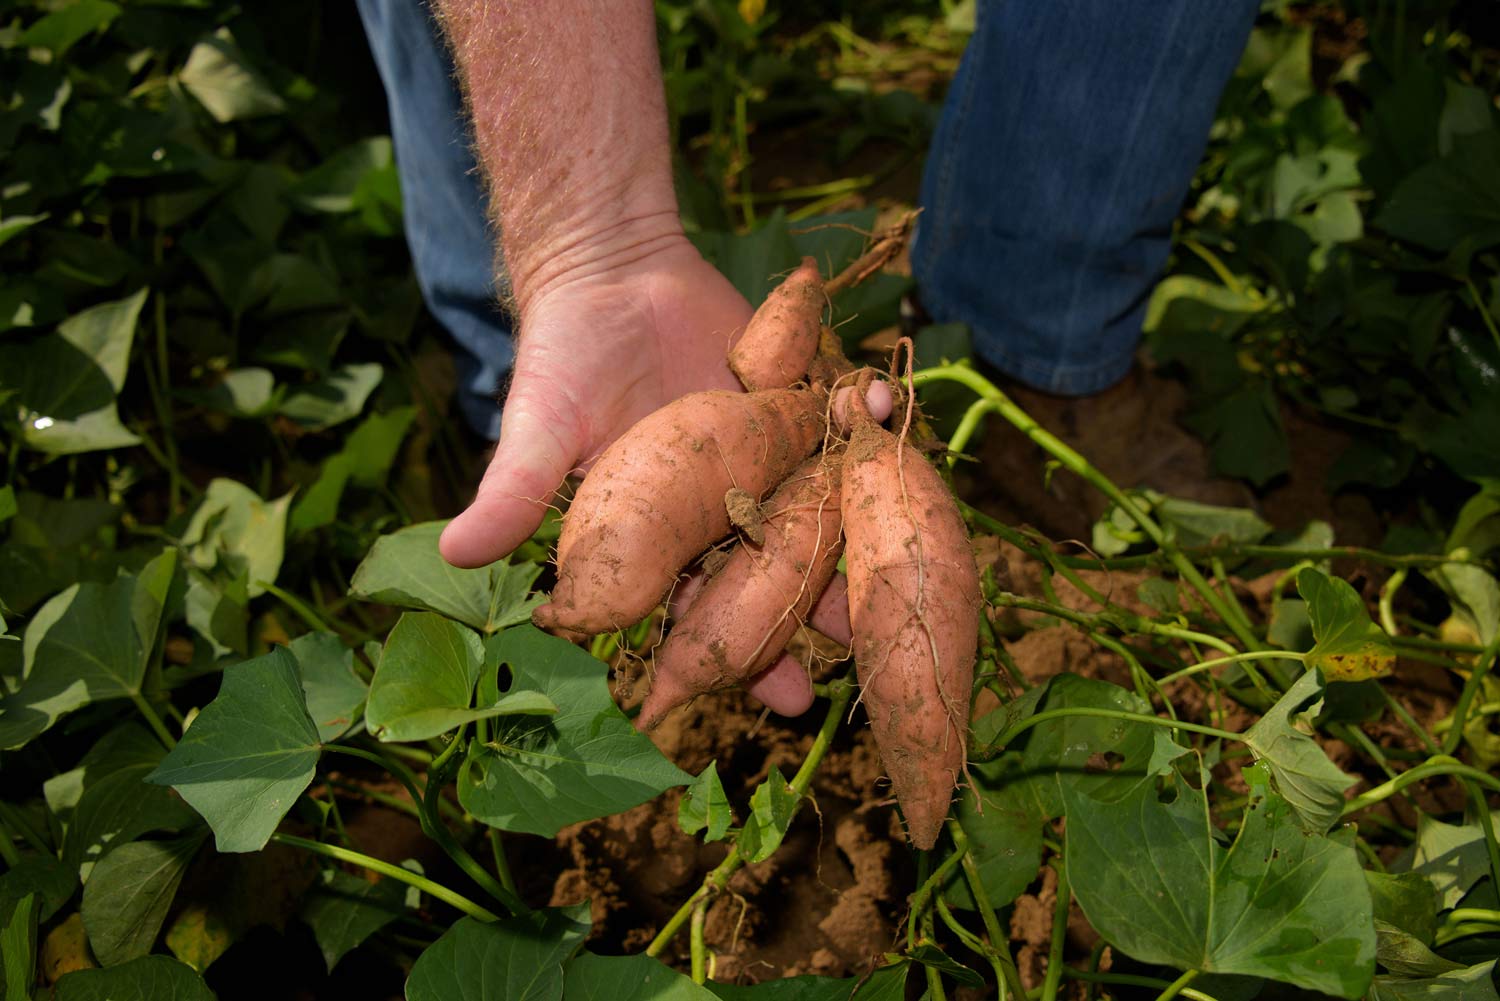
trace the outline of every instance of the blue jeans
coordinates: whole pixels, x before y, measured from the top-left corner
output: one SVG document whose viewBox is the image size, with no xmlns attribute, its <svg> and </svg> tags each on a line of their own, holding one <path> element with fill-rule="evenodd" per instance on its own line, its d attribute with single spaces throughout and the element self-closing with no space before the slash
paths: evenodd
<svg viewBox="0 0 1500 1001">
<path fill-rule="evenodd" d="M 421 291 L 432 314 L 457 342 L 458 406 L 473 430 L 493 440 L 499 437 L 500 413 L 496 395 L 512 364 L 514 355 L 508 320 L 498 305 L 494 278 L 497 258 L 478 169 L 471 152 L 467 123 L 449 54 L 425 3 L 415 0 L 356 0 L 374 59 L 386 88 L 394 150 L 401 181 L 405 232 Z"/>
<path fill-rule="evenodd" d="M 1172 226 L 1206 142 L 1220 93 L 1239 60 L 1259 6 L 1258 0 L 1230 0 L 1210 6 L 1192 0 L 980 0 L 977 24 L 946 102 L 925 168 L 912 262 L 922 304 L 936 321 L 966 323 L 979 357 L 1037 389 L 1068 395 L 1092 394 L 1123 377 L 1131 366 L 1148 298 L 1167 259 Z"/>
<path fill-rule="evenodd" d="M 1226 0 L 1209 15 L 1197 0 L 1138 0 L 1127 7 L 1113 0 L 980 0 L 977 26 L 947 100 L 923 176 L 921 217 L 911 259 L 922 301 L 936 321 L 967 323 L 980 358 L 1035 388 L 1076 396 L 1112 385 L 1130 369 L 1147 300 L 1167 257 L 1172 225 L 1203 149 L 1219 96 L 1242 52 L 1260 0 Z M 493 269 L 496 256 L 448 56 L 424 4 L 416 0 L 357 0 L 387 95 L 405 206 L 406 231 L 419 281 L 430 309 L 460 345 L 460 409 L 479 433 L 498 437 L 497 390 L 514 357 L 508 325 L 494 304 Z"/>
</svg>

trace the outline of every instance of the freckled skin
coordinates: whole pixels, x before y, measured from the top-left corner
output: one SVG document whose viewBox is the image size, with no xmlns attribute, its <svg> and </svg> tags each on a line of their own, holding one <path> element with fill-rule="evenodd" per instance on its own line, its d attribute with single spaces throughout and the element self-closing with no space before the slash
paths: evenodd
<svg viewBox="0 0 1500 1001">
<path fill-rule="evenodd" d="M 724 494 L 735 486 L 758 498 L 765 495 L 818 446 L 824 435 L 824 395 L 808 390 L 776 390 L 746 394 L 719 391 L 690 394 L 645 417 L 610 447 L 581 484 L 563 524 L 557 549 L 558 579 L 550 604 L 538 608 L 532 618 L 542 628 L 594 633 L 626 627 L 643 619 L 665 596 L 683 567 L 731 530 Z"/>
<path fill-rule="evenodd" d="M 872 421 L 856 422 L 846 462 L 843 497 L 851 620 L 862 701 L 914 845 L 926 850 L 935 844 L 964 764 L 969 693 L 972 683 L 981 599 L 977 569 L 963 521 L 947 485 L 923 456 Z"/>
</svg>

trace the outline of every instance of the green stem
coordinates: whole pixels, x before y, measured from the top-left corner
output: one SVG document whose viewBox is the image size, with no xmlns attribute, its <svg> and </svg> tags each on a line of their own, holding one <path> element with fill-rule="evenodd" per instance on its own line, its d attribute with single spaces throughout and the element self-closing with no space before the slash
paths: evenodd
<svg viewBox="0 0 1500 1001">
<path fill-rule="evenodd" d="M 1190 983 L 1199 975 L 1199 971 L 1195 969 L 1188 969 L 1158 995 L 1157 1001 L 1171 1001 Z"/>
<path fill-rule="evenodd" d="M 1087 971 L 1068 966 L 1063 971 L 1068 978 L 1087 982 L 1164 989 L 1172 986 L 1167 980 L 1145 976 L 1107 972 Z M 1180 996 L 1197 1001 L 1218 1001 L 1213 997 L 1193 988 L 1184 988 L 1179 990 Z"/>
<path fill-rule="evenodd" d="M 1495 660 L 1500 654 L 1500 630 L 1496 635 L 1478 656 L 1452 713 L 1452 727 L 1444 739 L 1442 747 L 1445 755 L 1453 755 L 1462 741 L 1468 712 L 1473 701 L 1480 689 L 1484 678 L 1492 668 Z"/>
<path fill-rule="evenodd" d="M 1157 680 L 1159 684 L 1164 684 L 1218 667 L 1236 663 L 1259 660 L 1287 659 L 1305 662 L 1306 654 L 1290 651 L 1270 650 L 1239 653 L 1198 663 L 1171 673 Z"/>
<path fill-rule="evenodd" d="M 1056 1001 L 1064 965 L 1064 952 L 1071 899 L 1071 892 L 1065 863 L 1060 859 L 1054 864 L 1057 875 L 1057 896 L 1053 919 L 1047 966 L 1042 987 L 1041 1001 Z"/>
<path fill-rule="evenodd" d="M 1013 724 L 982 751 L 991 758 L 1006 747 L 1023 732 L 1042 723 L 1057 719 L 1071 717 L 1087 717 L 1113 719 L 1197 733 L 1228 741 L 1242 741 L 1244 735 L 1214 727 L 1182 721 L 1165 719 L 1152 715 L 1096 707 L 1064 707 L 1034 714 Z"/>
<path fill-rule="evenodd" d="M 1372 805 L 1381 802 L 1410 785 L 1432 777 L 1448 775 L 1471 780 L 1494 791 L 1500 791 L 1500 781 L 1485 772 L 1463 764 L 1451 757 L 1440 755 L 1432 758 L 1426 763 L 1401 773 L 1386 782 L 1347 802 L 1340 815 L 1346 816 Z"/>
<path fill-rule="evenodd" d="M 494 922 L 499 920 L 499 916 L 456 892 L 423 876 L 382 860 L 347 849 L 283 833 L 274 833 L 271 840 L 340 861 L 360 866 L 414 887 L 480 921 Z"/>
<path fill-rule="evenodd" d="M 369 638 L 359 634 L 359 631 L 348 627 L 338 628 L 328 623 L 303 600 L 270 582 L 257 581 L 258 586 L 284 603 L 298 618 L 315 631 L 341 633 L 358 641 Z"/>
<path fill-rule="evenodd" d="M 405 786 L 414 803 L 419 805 L 418 818 L 423 832 L 443 849 L 461 870 L 513 913 L 526 913 L 529 909 L 519 899 L 505 890 L 453 837 L 419 787 L 414 773 L 402 763 L 387 754 L 341 744 L 325 744 L 324 750 L 344 754 L 372 762 L 386 769 Z M 433 781 L 438 762 L 434 759 L 433 768 L 429 770 L 429 789 L 439 785 Z"/>
<path fill-rule="evenodd" d="M 491 847 L 493 859 L 501 885 L 510 893 L 519 898 L 519 891 L 513 877 L 506 855 L 501 831 L 497 828 L 491 826 L 488 831 L 488 837 Z"/>
<path fill-rule="evenodd" d="M 1465 783 L 1474 806 L 1483 835 L 1491 871 L 1492 887 L 1500 889 L 1500 844 L 1497 840 L 1492 818 L 1486 799 L 1474 783 Z"/>
<path fill-rule="evenodd" d="M 692 981 L 702 986 L 707 980 L 706 947 L 704 935 L 708 902 L 708 897 L 704 896 L 697 901 L 692 912 L 690 930 L 690 963 Z"/>
<path fill-rule="evenodd" d="M 1388 579 L 1381 589 L 1378 602 L 1378 613 L 1382 627 L 1391 637 L 1395 637 L 1399 632 L 1395 619 L 1393 605 L 1395 596 L 1405 581 L 1409 572 L 1407 568 L 1398 568 Z"/>
<path fill-rule="evenodd" d="M 1419 739 L 1426 749 L 1429 755 L 1436 755 L 1441 753 L 1439 745 L 1419 722 L 1415 719 L 1401 702 L 1397 699 L 1383 686 L 1378 686 L 1382 696 L 1388 707 L 1408 728 Z"/>
<path fill-rule="evenodd" d="M 422 798 L 423 826 L 470 878 L 512 913 L 524 913 L 530 910 L 514 892 L 486 870 L 452 835 L 442 823 L 437 803 L 448 777 L 451 765 L 456 764 L 456 756 L 464 745 L 463 736 L 467 728 L 462 726 L 443 751 L 435 757 L 429 770 Z"/>
<path fill-rule="evenodd" d="M 1264 649 L 1256 637 L 1239 622 L 1223 599 L 1154 520 L 1127 494 L 1078 452 L 1042 427 L 987 379 L 967 365 L 952 364 L 922 370 L 913 374 L 913 385 L 945 379 L 965 385 L 978 395 L 991 401 L 994 410 L 1060 463 L 1100 491 L 1129 516 L 1162 552 L 1184 580 L 1197 591 L 1208 606 L 1247 649 Z M 1288 683 L 1272 674 L 1279 686 L 1285 688 Z"/>
<path fill-rule="evenodd" d="M 1005 974 L 1001 980 L 1001 997 L 1003 1001 L 1007 992 L 1017 1001 L 1025 996 L 1025 990 L 1009 950 L 1008 939 L 998 920 L 996 912 L 990 901 L 977 864 L 968 849 L 968 841 L 966 833 L 956 819 L 948 818 L 947 827 L 956 852 L 960 853 L 968 885 L 990 940 L 990 945 Z"/>
<path fill-rule="evenodd" d="M 938 897 L 934 902 L 936 913 L 944 923 L 964 945 L 989 963 L 996 978 L 1000 990 L 998 1001 L 1007 1001 L 1007 986 L 1003 967 L 994 951 L 981 939 L 976 936 L 958 921 L 942 898 Z"/>
<path fill-rule="evenodd" d="M 924 913 L 937 890 L 953 870 L 961 865 L 963 857 L 967 854 L 967 844 L 962 851 L 955 849 L 926 879 L 911 898 L 911 914 L 915 916 Z"/>
<path fill-rule="evenodd" d="M 175 748 L 177 742 L 165 725 L 161 718 L 143 694 L 139 692 L 132 692 L 130 698 L 158 738 L 165 745 L 168 750 Z"/>
<path fill-rule="evenodd" d="M 988 400 L 982 398 L 974 401 L 965 411 L 949 439 L 947 461 L 950 468 L 956 465 L 960 454 L 964 453 L 973 435 L 981 425 L 984 416 L 994 409 Z"/>
<path fill-rule="evenodd" d="M 852 699 L 855 688 L 852 671 L 841 679 L 829 684 L 830 701 L 825 717 L 804 761 L 789 783 L 799 807 L 821 762 L 826 755 L 844 713 Z M 688 920 L 698 900 L 715 895 L 726 887 L 730 879 L 747 861 L 736 842 L 721 863 L 708 873 L 698 888 L 677 910 L 647 947 L 646 954 L 655 957 L 668 945 Z"/>
<path fill-rule="evenodd" d="M 1485 325 L 1495 342 L 1496 347 L 1500 350 L 1500 330 L 1471 278 L 1465 276 L 1465 283 L 1472 298 L 1476 309 L 1480 314 Z"/>
</svg>

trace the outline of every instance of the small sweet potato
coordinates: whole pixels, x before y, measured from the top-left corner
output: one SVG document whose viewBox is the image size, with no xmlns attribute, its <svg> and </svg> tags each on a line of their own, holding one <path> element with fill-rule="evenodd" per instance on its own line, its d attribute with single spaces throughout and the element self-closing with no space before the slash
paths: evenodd
<svg viewBox="0 0 1500 1001">
<path fill-rule="evenodd" d="M 826 396 L 815 391 L 782 389 L 748 394 L 718 391 L 690 394 L 643 418 L 612 445 L 584 479 L 563 522 L 557 549 L 558 579 L 549 604 L 537 608 L 532 618 L 541 628 L 592 633 L 622 628 L 640 621 L 662 600 L 683 567 L 731 529 L 724 495 L 735 487 L 760 499 L 816 448 L 824 436 Z"/>
<path fill-rule="evenodd" d="M 745 387 L 750 391 L 789 387 L 805 378 L 818 348 L 821 328 L 821 315 L 825 300 L 821 275 L 814 259 L 806 256 L 798 268 L 773 290 L 751 318 L 744 333 L 728 354 L 729 365 Z"/>
<path fill-rule="evenodd" d="M 965 759 L 968 711 L 981 600 L 977 569 L 964 524 L 948 486 L 924 456 L 864 415 L 855 419 L 844 467 L 843 509 L 851 622 L 861 697 L 914 846 L 929 850 L 936 842 Z"/>
<path fill-rule="evenodd" d="M 803 463 L 762 507 L 764 517 L 756 533 L 764 540 L 758 546 L 751 536 L 735 547 L 724 566 L 709 578 L 655 654 L 655 676 L 640 716 L 640 726 L 651 729 L 672 709 L 695 696 L 746 682 L 777 660 L 786 643 L 830 583 L 842 552 L 839 455 L 818 455 Z"/>
</svg>

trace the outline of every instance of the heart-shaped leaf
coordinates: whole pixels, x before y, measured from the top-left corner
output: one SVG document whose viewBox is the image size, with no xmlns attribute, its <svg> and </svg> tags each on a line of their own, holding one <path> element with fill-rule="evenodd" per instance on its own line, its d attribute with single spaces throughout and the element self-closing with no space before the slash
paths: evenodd
<svg viewBox="0 0 1500 1001">
<path fill-rule="evenodd" d="M 254 852 L 264 847 L 278 824 L 313 779 L 320 750 L 317 728 L 308 713 L 295 657 L 283 647 L 225 670 L 219 695 L 201 711 L 181 741 L 147 780 L 172 787 L 210 823 L 219 852 Z"/>
</svg>

